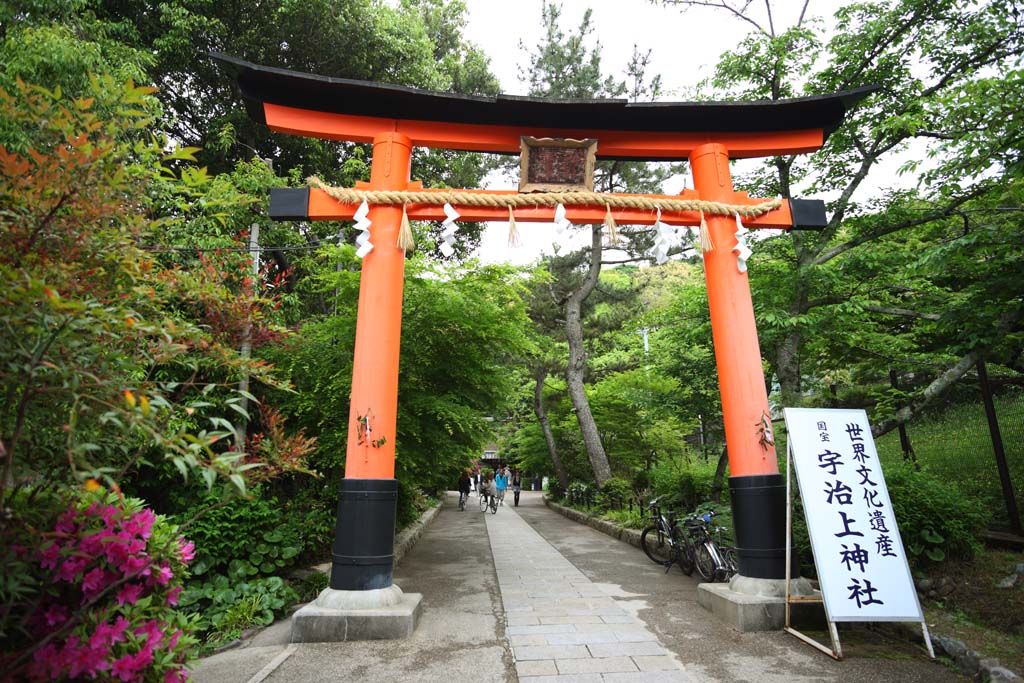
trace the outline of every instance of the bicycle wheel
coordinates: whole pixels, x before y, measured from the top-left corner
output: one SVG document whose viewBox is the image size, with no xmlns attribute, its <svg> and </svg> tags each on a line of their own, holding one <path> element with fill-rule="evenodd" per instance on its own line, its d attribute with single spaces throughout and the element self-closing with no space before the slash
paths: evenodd
<svg viewBox="0 0 1024 683">
<path fill-rule="evenodd" d="M 490 498 L 490 510 L 492 514 L 496 514 L 498 507 L 498 500 L 495 498 Z"/>
<path fill-rule="evenodd" d="M 711 581 L 715 573 L 715 563 L 708 546 L 707 541 L 698 545 L 696 548 L 694 561 L 698 572 L 703 579 Z"/>
<path fill-rule="evenodd" d="M 688 576 L 692 575 L 694 568 L 694 559 L 692 546 L 688 544 L 681 530 L 677 528 L 673 530 L 673 538 L 677 547 L 677 562 L 682 572 Z"/>
<path fill-rule="evenodd" d="M 651 526 L 643 530 L 640 540 L 641 547 L 650 560 L 655 563 L 661 565 L 665 565 L 665 560 L 663 556 L 666 552 L 664 537 L 658 526 Z"/>
<path fill-rule="evenodd" d="M 729 580 L 734 575 L 738 573 L 738 560 L 735 548 L 731 547 L 726 547 L 723 549 L 719 548 L 726 566 L 726 575 L 725 580 Z"/>
<path fill-rule="evenodd" d="M 479 506 L 481 512 L 486 512 L 488 505 L 488 497 L 482 494 L 479 497 Z"/>
</svg>

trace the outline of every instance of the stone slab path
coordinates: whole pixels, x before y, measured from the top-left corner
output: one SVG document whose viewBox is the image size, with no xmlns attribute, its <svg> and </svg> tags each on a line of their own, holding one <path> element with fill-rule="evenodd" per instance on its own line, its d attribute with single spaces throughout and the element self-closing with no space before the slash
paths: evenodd
<svg viewBox="0 0 1024 683">
<path fill-rule="evenodd" d="M 644 601 L 634 600 L 615 586 L 592 582 L 518 515 L 513 506 L 501 506 L 497 515 L 485 514 L 486 522 L 507 623 L 506 632 L 519 681 L 523 683 L 688 683 L 694 680 L 676 658 L 636 616 L 637 611 L 648 606 Z"/>
</svg>

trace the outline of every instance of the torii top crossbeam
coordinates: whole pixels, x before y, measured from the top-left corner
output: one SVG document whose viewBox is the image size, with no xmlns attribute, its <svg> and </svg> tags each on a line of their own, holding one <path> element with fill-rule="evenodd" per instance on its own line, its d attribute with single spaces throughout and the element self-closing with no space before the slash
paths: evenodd
<svg viewBox="0 0 1024 683">
<path fill-rule="evenodd" d="M 623 99 L 560 100 L 504 95 L 493 97 L 427 91 L 406 87 L 314 75 L 258 65 L 225 55 L 213 55 L 233 72 L 252 118 L 281 133 L 367 143 L 381 132 L 381 119 L 391 122 L 391 130 L 407 136 L 417 146 L 501 153 L 519 153 L 521 136 L 600 139 L 597 158 L 643 160 L 687 160 L 695 147 L 713 141 L 727 146 L 731 159 L 811 152 L 821 147 L 828 135 L 838 128 L 850 107 L 875 89 L 868 87 L 822 96 L 762 102 L 699 102 L 631 103 Z"/>
</svg>

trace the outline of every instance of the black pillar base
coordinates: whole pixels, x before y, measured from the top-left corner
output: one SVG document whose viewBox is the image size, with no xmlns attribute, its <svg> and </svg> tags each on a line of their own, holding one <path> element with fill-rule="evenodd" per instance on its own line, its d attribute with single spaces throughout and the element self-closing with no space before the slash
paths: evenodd
<svg viewBox="0 0 1024 683">
<path fill-rule="evenodd" d="M 342 480 L 339 490 L 339 500 L 334 542 L 332 550 L 332 566 L 330 588 L 337 590 L 372 590 L 386 588 L 392 585 L 393 560 L 397 490 L 397 479 L 355 479 L 347 478 Z"/>
<path fill-rule="evenodd" d="M 785 482 L 781 474 L 738 476 L 730 477 L 729 483 L 736 541 L 736 549 L 740 575 L 752 578 L 785 579 L 786 497 Z M 794 554 L 790 578 L 799 577 L 799 567 Z"/>
</svg>

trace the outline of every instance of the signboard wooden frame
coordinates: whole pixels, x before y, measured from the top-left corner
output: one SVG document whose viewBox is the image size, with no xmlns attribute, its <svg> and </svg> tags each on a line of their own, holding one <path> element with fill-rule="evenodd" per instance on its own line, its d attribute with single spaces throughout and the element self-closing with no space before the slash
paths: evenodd
<svg viewBox="0 0 1024 683">
<path fill-rule="evenodd" d="M 530 136 L 521 136 L 521 158 L 519 188 L 519 192 L 592 192 L 594 188 L 594 172 L 596 160 L 597 139 L 589 138 L 581 140 L 556 138 L 537 138 Z M 530 175 L 530 157 L 544 153 L 540 150 L 558 150 L 575 149 L 581 150 L 582 157 L 579 161 L 582 165 L 581 183 L 555 181 L 547 182 L 535 182 Z"/>
<path fill-rule="evenodd" d="M 786 408 L 784 412 L 788 430 L 787 447 L 786 598 L 784 630 L 836 659 L 843 658 L 836 622 L 861 621 L 920 622 L 928 654 L 934 659 L 934 652 L 914 585 L 866 414 L 863 410 L 807 409 Z M 804 510 L 822 597 L 793 597 L 790 588 L 792 541 L 792 473 L 795 468 L 803 496 Z M 829 648 L 793 628 L 790 617 L 791 604 L 823 602 L 832 644 Z M 842 548 L 836 570 L 824 559 L 836 554 L 837 544 Z M 869 546 L 872 539 L 877 549 L 874 555 L 859 545 L 861 540 Z M 862 493 L 863 507 L 852 503 L 857 490 Z M 810 490 L 822 484 L 821 497 L 810 496 Z M 849 545 L 834 539 L 853 535 Z M 835 574 L 850 573 L 850 577 L 837 582 Z M 870 526 L 853 526 L 858 520 L 850 515 L 855 515 Z M 869 575 L 865 569 L 873 558 L 872 570 Z M 874 599 L 875 591 L 887 600 Z M 862 477 L 858 484 L 851 473 Z M 860 527 L 874 535 L 865 536 Z M 842 595 L 844 590 L 852 591 L 849 596 Z M 840 475 L 847 477 L 847 484 L 840 479 Z M 840 533 L 829 533 L 840 526 Z"/>
</svg>

